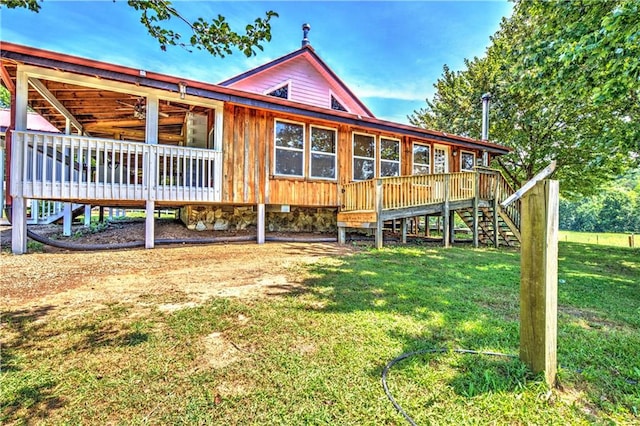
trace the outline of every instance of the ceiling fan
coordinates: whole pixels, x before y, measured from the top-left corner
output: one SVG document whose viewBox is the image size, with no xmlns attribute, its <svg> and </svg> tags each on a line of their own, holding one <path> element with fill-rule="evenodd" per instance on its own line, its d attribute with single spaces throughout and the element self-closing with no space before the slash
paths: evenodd
<svg viewBox="0 0 640 426">
<path fill-rule="evenodd" d="M 124 106 L 133 110 L 133 115 L 135 119 L 144 120 L 146 117 L 146 103 L 145 98 L 140 97 L 136 100 L 135 104 L 131 104 L 120 100 L 116 100 L 116 102 Z M 158 115 L 161 117 L 169 117 L 169 114 L 164 113 L 159 110 Z"/>
</svg>

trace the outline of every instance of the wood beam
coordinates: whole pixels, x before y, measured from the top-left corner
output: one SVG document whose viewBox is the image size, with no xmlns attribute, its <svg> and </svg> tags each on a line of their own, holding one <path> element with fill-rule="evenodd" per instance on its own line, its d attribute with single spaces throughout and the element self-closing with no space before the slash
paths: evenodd
<svg viewBox="0 0 640 426">
<path fill-rule="evenodd" d="M 4 63 L 0 63 L 0 74 L 2 82 L 4 83 L 6 88 L 8 89 L 10 93 L 14 93 L 15 91 L 15 86 L 11 77 L 6 68 Z"/>
<path fill-rule="evenodd" d="M 29 78 L 29 84 L 59 112 L 68 119 L 75 128 L 81 133 L 83 132 L 83 127 L 81 123 L 67 110 L 45 86 L 40 80 L 33 78 Z"/>
<path fill-rule="evenodd" d="M 136 119 L 129 119 L 125 120 L 112 120 L 98 121 L 90 123 L 85 124 L 85 130 L 97 130 L 106 128 L 121 127 L 141 127 L 145 125 L 145 121 Z M 173 125 L 182 124 L 184 121 L 184 117 L 169 117 L 165 118 L 159 118 L 159 126 L 168 125 Z"/>
</svg>

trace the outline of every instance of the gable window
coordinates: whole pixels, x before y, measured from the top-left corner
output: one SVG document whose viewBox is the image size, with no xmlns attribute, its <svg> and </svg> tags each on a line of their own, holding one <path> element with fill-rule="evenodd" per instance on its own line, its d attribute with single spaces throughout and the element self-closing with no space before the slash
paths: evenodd
<svg viewBox="0 0 640 426">
<path fill-rule="evenodd" d="M 460 162 L 461 160 L 460 167 L 461 171 L 473 171 L 473 167 L 475 166 L 475 155 L 473 152 L 461 151 Z"/>
<path fill-rule="evenodd" d="M 380 177 L 391 176 L 400 176 L 400 141 L 395 139 L 381 138 L 380 141 Z"/>
<path fill-rule="evenodd" d="M 375 140 L 374 136 L 363 134 L 357 134 L 353 133 L 353 180 L 365 180 L 375 178 Z"/>
<path fill-rule="evenodd" d="M 311 126 L 311 129 L 310 177 L 324 179 L 336 179 L 336 130 Z"/>
<path fill-rule="evenodd" d="M 336 99 L 335 96 L 331 95 L 331 107 L 334 111 L 335 110 L 347 112 L 349 111 L 343 106 L 341 102 Z"/>
<path fill-rule="evenodd" d="M 417 143 L 413 143 L 413 174 L 417 175 L 430 174 L 430 146 Z"/>
<path fill-rule="evenodd" d="M 304 174 L 304 125 L 297 123 L 280 121 L 276 120 L 275 125 L 275 174 L 279 175 L 296 176 L 302 177 Z"/>
<path fill-rule="evenodd" d="M 283 85 L 280 86 L 273 89 L 269 89 L 266 91 L 266 95 L 280 98 L 285 99 L 289 99 L 289 90 L 290 82 L 288 82 Z"/>
</svg>

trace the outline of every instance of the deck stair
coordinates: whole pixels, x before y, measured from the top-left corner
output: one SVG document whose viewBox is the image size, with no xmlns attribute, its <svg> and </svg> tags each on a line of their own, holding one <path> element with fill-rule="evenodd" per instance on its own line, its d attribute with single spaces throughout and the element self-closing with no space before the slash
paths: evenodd
<svg viewBox="0 0 640 426">
<path fill-rule="evenodd" d="M 342 187 L 342 207 L 338 215 L 339 240 L 344 242 L 346 228 L 362 228 L 376 230 L 376 247 L 382 247 L 382 231 L 385 221 L 401 219 L 402 223 L 403 242 L 406 236 L 406 219 L 427 215 L 444 217 L 443 243 L 447 246 L 453 237 L 453 217 L 457 213 L 474 233 L 474 244 L 501 245 L 515 247 L 520 245 L 520 208 L 519 201 L 504 208 L 499 204 L 514 192 L 499 171 L 485 168 L 476 168 L 475 172 L 470 172 L 390 177 L 350 183 Z M 477 221 L 473 216 L 477 211 Z"/>
</svg>

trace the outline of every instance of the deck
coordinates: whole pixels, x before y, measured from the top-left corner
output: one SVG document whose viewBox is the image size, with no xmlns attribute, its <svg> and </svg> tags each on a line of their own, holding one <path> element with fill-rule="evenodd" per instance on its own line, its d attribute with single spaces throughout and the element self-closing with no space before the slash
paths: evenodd
<svg viewBox="0 0 640 426">
<path fill-rule="evenodd" d="M 520 238 L 520 204 L 515 203 L 504 209 L 499 204 L 514 192 L 504 179 L 499 171 L 478 167 L 474 172 L 451 173 L 380 178 L 347 184 L 342 187 L 342 205 L 337 217 L 340 241 L 344 242 L 346 228 L 361 228 L 375 230 L 377 248 L 382 246 L 382 230 L 385 221 L 402 220 L 403 238 L 406 231 L 406 219 L 416 217 L 430 215 L 442 216 L 444 220 L 444 245 L 449 245 L 453 228 L 453 215 L 458 214 L 473 231 L 474 245 L 478 246 L 480 240 L 494 244 L 518 245 Z"/>
</svg>

